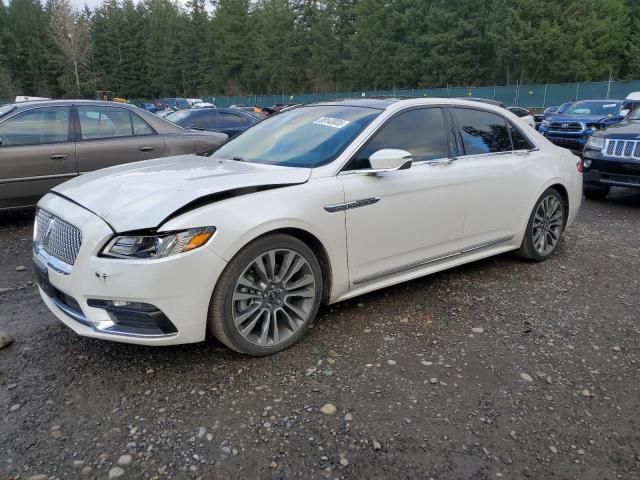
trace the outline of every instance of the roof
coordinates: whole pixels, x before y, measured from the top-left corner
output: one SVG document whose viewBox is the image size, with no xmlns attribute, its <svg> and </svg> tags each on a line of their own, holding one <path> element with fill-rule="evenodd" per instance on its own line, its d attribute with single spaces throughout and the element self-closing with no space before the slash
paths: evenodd
<svg viewBox="0 0 640 480">
<path fill-rule="evenodd" d="M 83 104 L 90 105 L 115 106 L 137 108 L 132 104 L 125 103 L 96 100 L 68 99 L 49 100 L 34 100 L 9 104 L 21 109 L 25 109 L 25 107 L 44 106 L 69 105 L 81 105 Z"/>
<path fill-rule="evenodd" d="M 395 103 L 402 99 L 396 98 L 350 98 L 339 100 L 313 103 L 312 105 L 335 106 L 348 106 L 359 107 L 374 108 L 384 110 L 394 103 Z"/>
</svg>

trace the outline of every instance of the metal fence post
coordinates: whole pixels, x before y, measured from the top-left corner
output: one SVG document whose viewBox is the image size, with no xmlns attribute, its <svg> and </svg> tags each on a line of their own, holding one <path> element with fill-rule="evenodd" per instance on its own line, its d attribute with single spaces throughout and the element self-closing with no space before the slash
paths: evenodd
<svg viewBox="0 0 640 480">
<path fill-rule="evenodd" d="M 545 108 L 546 106 L 547 91 L 548 83 L 546 83 L 545 86 L 544 90 L 543 103 L 542 107 Z"/>
</svg>

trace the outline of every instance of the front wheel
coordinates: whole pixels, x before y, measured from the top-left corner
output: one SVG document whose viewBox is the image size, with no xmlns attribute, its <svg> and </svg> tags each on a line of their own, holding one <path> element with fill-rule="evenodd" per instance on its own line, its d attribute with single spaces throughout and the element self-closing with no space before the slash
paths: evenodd
<svg viewBox="0 0 640 480">
<path fill-rule="evenodd" d="M 268 355 L 286 349 L 300 339 L 306 332 L 316 316 L 322 297 L 322 276 L 319 262 L 309 247 L 297 238 L 283 234 L 273 234 L 259 238 L 242 249 L 229 263 L 218 281 L 211 300 L 209 316 L 209 329 L 216 338 L 229 347 L 241 353 L 256 356 Z"/>
<path fill-rule="evenodd" d="M 566 207 L 564 200 L 557 190 L 553 188 L 548 188 L 541 196 L 538 200 L 531 214 L 521 246 L 518 252 L 524 258 L 535 261 L 543 261 L 553 254 L 558 245 L 565 225 Z"/>
</svg>

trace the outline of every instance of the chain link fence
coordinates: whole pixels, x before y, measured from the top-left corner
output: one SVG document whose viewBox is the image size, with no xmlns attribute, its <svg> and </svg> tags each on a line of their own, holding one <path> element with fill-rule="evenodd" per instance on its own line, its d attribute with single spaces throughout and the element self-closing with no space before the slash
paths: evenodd
<svg viewBox="0 0 640 480">
<path fill-rule="evenodd" d="M 497 100 L 508 106 L 520 106 L 528 108 L 543 108 L 553 105 L 558 105 L 571 100 L 602 99 L 623 99 L 631 92 L 640 91 L 640 80 L 631 80 L 627 81 L 591 82 L 556 84 L 523 84 L 507 86 L 463 87 L 428 88 L 418 89 L 393 89 L 387 90 L 297 94 L 283 93 L 276 95 L 209 96 L 202 97 L 204 101 L 212 103 L 221 108 L 233 105 L 262 106 L 270 106 L 276 104 L 302 104 L 348 98 L 387 97 L 438 97 L 443 98 L 463 97 L 477 97 Z M 0 99 L 0 105 L 13 102 L 13 99 Z"/>
<path fill-rule="evenodd" d="M 573 100 L 600 99 L 623 99 L 631 92 L 640 91 L 640 80 L 596 82 L 554 84 L 522 84 L 509 86 L 457 87 L 413 89 L 399 89 L 368 91 L 294 94 L 284 93 L 277 95 L 210 96 L 202 100 L 213 103 L 220 108 L 233 105 L 262 106 L 270 106 L 276 104 L 302 104 L 347 98 L 388 97 L 437 97 L 441 98 L 470 97 L 493 99 L 501 102 L 508 106 L 520 106 L 528 108 L 543 108 Z"/>
</svg>

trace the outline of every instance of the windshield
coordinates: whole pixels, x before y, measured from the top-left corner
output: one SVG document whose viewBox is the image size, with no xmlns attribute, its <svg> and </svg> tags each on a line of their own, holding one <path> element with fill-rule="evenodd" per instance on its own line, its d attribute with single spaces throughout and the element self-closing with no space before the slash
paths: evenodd
<svg viewBox="0 0 640 480">
<path fill-rule="evenodd" d="M 567 102 L 563 104 L 558 108 L 556 113 L 560 114 L 565 112 L 572 104 L 573 106 L 573 102 Z"/>
<path fill-rule="evenodd" d="M 0 117 L 2 117 L 10 112 L 16 108 L 14 105 L 3 105 L 5 106 L 0 106 Z"/>
<path fill-rule="evenodd" d="M 640 120 L 640 107 L 636 107 L 626 118 L 626 120 Z"/>
<path fill-rule="evenodd" d="M 188 110 L 180 110 L 166 116 L 165 119 L 172 122 L 176 123 L 187 118 L 187 117 L 191 115 L 192 112 Z"/>
<path fill-rule="evenodd" d="M 330 162 L 375 118 L 382 112 L 378 109 L 343 106 L 311 106 L 297 108 L 272 116 L 252 127 L 217 150 L 213 157 L 284 166 L 313 168 Z"/>
<path fill-rule="evenodd" d="M 190 106 L 189 102 L 185 99 L 176 99 L 175 102 L 178 107 L 183 108 L 189 108 Z"/>
<path fill-rule="evenodd" d="M 605 116 L 610 117 L 617 116 L 621 106 L 620 102 L 590 101 L 582 101 L 576 103 L 566 110 L 565 115 L 584 115 Z"/>
</svg>

